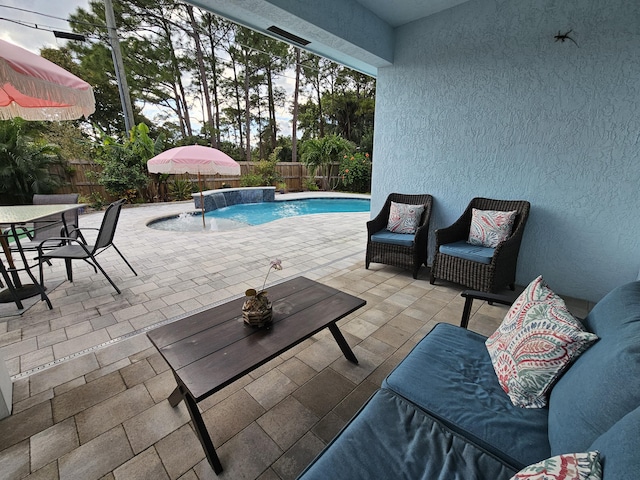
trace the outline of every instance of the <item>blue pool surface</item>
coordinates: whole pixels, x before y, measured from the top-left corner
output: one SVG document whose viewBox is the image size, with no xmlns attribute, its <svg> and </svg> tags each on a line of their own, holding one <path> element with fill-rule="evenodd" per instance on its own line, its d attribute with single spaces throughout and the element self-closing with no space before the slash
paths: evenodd
<svg viewBox="0 0 640 480">
<path fill-rule="evenodd" d="M 205 218 L 206 226 L 203 230 L 216 231 L 227 230 L 262 224 L 283 218 L 302 215 L 348 212 L 370 212 L 370 199 L 342 198 L 312 198 L 310 199 L 292 200 L 247 204 L 240 204 L 217 209 L 206 213 Z M 202 220 L 199 212 L 187 213 L 148 223 L 149 227 L 162 230 L 177 231 L 203 231 Z"/>
</svg>

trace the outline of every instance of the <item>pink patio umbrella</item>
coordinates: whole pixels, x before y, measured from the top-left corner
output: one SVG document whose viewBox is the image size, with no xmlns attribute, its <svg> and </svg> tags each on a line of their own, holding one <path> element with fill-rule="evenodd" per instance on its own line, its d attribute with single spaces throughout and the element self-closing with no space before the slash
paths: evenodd
<svg viewBox="0 0 640 480">
<path fill-rule="evenodd" d="M 186 173 L 198 175 L 203 226 L 205 226 L 204 205 L 204 200 L 202 191 L 201 174 L 240 175 L 241 170 L 239 164 L 230 157 L 221 151 L 213 148 L 197 145 L 192 145 L 172 148 L 154 157 L 147 162 L 147 166 L 150 173 L 180 174 Z"/>
<path fill-rule="evenodd" d="M 6 120 L 16 117 L 21 117 L 26 120 L 70 120 L 88 116 L 95 111 L 95 100 L 92 88 L 89 84 L 57 65 L 29 51 L 0 39 L 0 119 Z"/>
</svg>

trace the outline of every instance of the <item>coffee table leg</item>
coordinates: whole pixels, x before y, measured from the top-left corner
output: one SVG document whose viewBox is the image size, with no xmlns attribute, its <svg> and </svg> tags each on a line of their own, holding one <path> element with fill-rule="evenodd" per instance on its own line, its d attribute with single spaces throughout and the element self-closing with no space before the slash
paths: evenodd
<svg viewBox="0 0 640 480">
<path fill-rule="evenodd" d="M 180 401 L 184 400 L 191 418 L 193 422 L 196 434 L 202 446 L 208 461 L 215 473 L 218 474 L 222 472 L 223 468 L 199 410 L 195 399 L 188 393 L 178 386 L 169 397 L 170 406 L 176 407 Z"/>
<path fill-rule="evenodd" d="M 176 387 L 169 397 L 168 398 L 169 404 L 170 402 L 171 407 L 176 407 L 184 398 L 184 396 L 180 388 L 181 387 Z"/>
<path fill-rule="evenodd" d="M 335 322 L 328 327 L 333 335 L 341 350 L 346 358 L 353 363 L 358 364 L 358 361 L 344 337 Z"/>
</svg>

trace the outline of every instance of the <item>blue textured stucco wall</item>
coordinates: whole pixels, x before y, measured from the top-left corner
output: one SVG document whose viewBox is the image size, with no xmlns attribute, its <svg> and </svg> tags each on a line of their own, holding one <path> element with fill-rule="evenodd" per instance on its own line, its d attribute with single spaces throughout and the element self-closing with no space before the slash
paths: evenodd
<svg viewBox="0 0 640 480">
<path fill-rule="evenodd" d="M 372 216 L 379 210 L 389 192 L 429 193 L 436 197 L 431 225 L 433 229 L 451 224 L 474 196 L 528 200 L 533 204 L 519 259 L 517 283 L 526 284 L 540 273 L 558 293 L 595 301 L 619 284 L 636 279 L 640 265 L 640 4 L 637 0 L 565 0 L 559 1 L 503 0 L 475 0 L 397 29 L 394 66 L 378 69 L 372 198 Z M 556 42 L 553 35 L 570 30 L 579 47 L 570 41 Z"/>
</svg>

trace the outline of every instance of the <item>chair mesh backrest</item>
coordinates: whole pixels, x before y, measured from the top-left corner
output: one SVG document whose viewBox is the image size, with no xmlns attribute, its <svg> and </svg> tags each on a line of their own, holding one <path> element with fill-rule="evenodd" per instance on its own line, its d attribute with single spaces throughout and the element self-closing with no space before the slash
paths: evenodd
<svg viewBox="0 0 640 480">
<path fill-rule="evenodd" d="M 54 237 L 61 237 L 61 215 L 57 214 L 42 218 L 34 222 L 34 227 L 33 240 L 40 241 Z M 32 201 L 33 205 L 71 204 L 78 204 L 79 194 L 35 194 Z M 66 224 L 70 228 L 74 228 L 78 226 L 78 210 L 74 209 L 63 213 Z"/>
<path fill-rule="evenodd" d="M 99 232 L 94 246 L 94 250 L 109 246 L 113 240 L 119 216 L 124 200 L 120 200 L 109 205 L 109 206 L 105 212 Z"/>
</svg>

